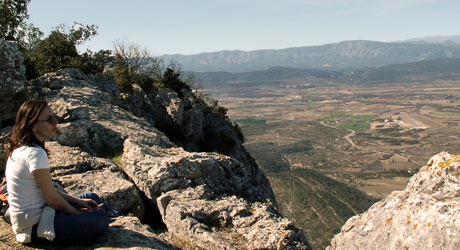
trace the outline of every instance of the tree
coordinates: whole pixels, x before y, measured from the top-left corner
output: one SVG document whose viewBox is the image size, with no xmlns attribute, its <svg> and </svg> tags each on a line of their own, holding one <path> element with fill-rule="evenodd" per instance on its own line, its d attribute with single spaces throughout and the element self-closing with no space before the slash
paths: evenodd
<svg viewBox="0 0 460 250">
<path fill-rule="evenodd" d="M 68 40 L 66 35 L 61 33 L 57 31 L 52 31 L 48 37 L 38 43 L 26 56 L 27 58 L 28 56 L 32 65 L 26 65 L 29 67 L 34 67 L 37 74 L 37 76 L 41 75 L 45 73 L 51 72 L 62 69 L 68 67 L 76 67 L 78 64 L 78 58 L 79 54 L 75 46 L 72 42 Z"/>
<path fill-rule="evenodd" d="M 23 21 L 29 17 L 27 11 L 27 6 L 31 0 L 0 0 L 0 38 L 7 40 L 16 40 L 16 36 L 17 34 L 18 28 Z"/>
<path fill-rule="evenodd" d="M 85 69 L 85 59 L 87 68 L 86 73 L 91 72 L 90 65 L 88 61 L 92 54 L 87 53 L 86 58 L 78 53 L 77 46 L 97 34 L 96 27 L 95 25 L 87 26 L 77 23 L 74 24 L 70 29 L 64 25 L 59 25 L 50 33 L 48 37 L 38 42 L 34 42 L 30 49 L 25 52 L 26 74 L 28 79 L 32 79 L 45 73 L 51 72 L 70 67 Z M 107 52 L 102 52 L 97 56 L 107 56 Z M 101 68 L 98 62 L 96 67 Z"/>
<path fill-rule="evenodd" d="M 86 74 L 91 74 L 103 72 L 106 67 L 112 67 L 112 66 L 114 62 L 114 57 L 111 50 L 99 50 L 98 52 L 94 53 L 92 51 L 88 50 L 86 52 L 81 55 L 81 65 L 79 66 L 82 71 Z"/>
<path fill-rule="evenodd" d="M 133 84 L 137 83 L 148 93 L 160 87 L 161 80 L 163 76 L 164 64 L 162 58 L 154 57 L 147 49 L 143 49 L 139 46 L 135 44 L 129 44 L 126 42 L 118 41 L 114 43 L 115 51 L 113 67 L 114 76 L 121 92 L 130 92 Z"/>
<path fill-rule="evenodd" d="M 61 24 L 54 28 L 55 30 L 56 31 L 62 34 L 66 35 L 66 39 L 70 42 L 76 46 L 81 44 L 86 41 L 91 39 L 93 36 L 97 35 L 97 28 L 99 28 L 95 25 L 87 25 L 85 26 L 80 23 L 74 22 L 74 24 L 70 27 L 65 26 L 67 25 Z"/>
<path fill-rule="evenodd" d="M 17 40 L 20 47 L 22 49 L 26 51 L 33 49 L 41 40 L 44 34 L 43 33 L 39 28 L 35 27 L 32 23 L 28 24 L 27 24 L 23 22 L 18 30 L 17 37 L 16 41 Z"/>
</svg>

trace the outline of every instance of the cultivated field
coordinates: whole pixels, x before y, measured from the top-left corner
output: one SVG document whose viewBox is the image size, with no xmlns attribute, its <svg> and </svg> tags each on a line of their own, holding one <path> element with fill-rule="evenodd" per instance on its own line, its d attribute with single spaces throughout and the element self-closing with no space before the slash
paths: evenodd
<svg viewBox="0 0 460 250">
<path fill-rule="evenodd" d="M 302 168 L 313 169 L 335 179 L 352 185 L 374 196 L 381 198 L 396 190 L 403 189 L 409 178 L 435 154 L 444 151 L 454 154 L 459 154 L 460 136 L 460 81 L 445 81 L 437 80 L 432 82 L 423 82 L 349 85 L 336 82 L 283 83 L 275 84 L 242 84 L 222 86 L 218 88 L 211 88 L 211 95 L 229 109 L 228 113 L 232 120 L 239 123 L 246 138 L 246 147 L 267 172 L 279 172 L 281 167 L 293 169 Z M 264 144 L 281 148 L 274 157 Z M 265 162 L 261 157 L 268 159 L 277 158 L 288 165 Z"/>
<path fill-rule="evenodd" d="M 353 85 L 321 80 L 307 82 L 287 83 L 239 83 L 208 87 L 212 96 L 229 109 L 228 114 L 232 120 L 239 123 L 246 138 L 245 146 L 268 176 L 282 213 L 303 229 L 313 249 L 324 249 L 346 221 L 353 215 L 364 212 L 372 204 L 396 190 L 404 189 L 410 177 L 435 154 L 444 151 L 454 154 L 460 154 L 460 80 L 419 81 L 385 84 L 365 84 Z"/>
</svg>

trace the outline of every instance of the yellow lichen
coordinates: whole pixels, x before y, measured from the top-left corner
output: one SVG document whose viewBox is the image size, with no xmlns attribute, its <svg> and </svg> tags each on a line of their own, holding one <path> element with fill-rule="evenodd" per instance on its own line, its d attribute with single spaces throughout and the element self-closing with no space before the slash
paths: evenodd
<svg viewBox="0 0 460 250">
<path fill-rule="evenodd" d="M 385 223 L 386 226 L 390 224 L 392 220 L 391 216 L 390 219 L 389 217 L 386 221 L 386 225 Z"/>
<path fill-rule="evenodd" d="M 438 167 L 442 169 L 443 169 L 450 165 L 451 162 L 450 161 L 448 162 L 443 162 L 439 163 Z"/>
<path fill-rule="evenodd" d="M 431 227 L 431 223 L 429 221 L 427 224 L 427 227 Z"/>
<path fill-rule="evenodd" d="M 408 250 L 409 249 L 407 245 L 404 245 L 404 249 Z"/>
<path fill-rule="evenodd" d="M 418 224 L 414 224 L 413 229 L 415 230 L 418 226 Z"/>
<path fill-rule="evenodd" d="M 439 163 L 438 166 L 439 168 L 443 169 L 460 160 L 460 155 L 451 155 L 452 159 L 450 159 L 450 160 Z"/>
</svg>

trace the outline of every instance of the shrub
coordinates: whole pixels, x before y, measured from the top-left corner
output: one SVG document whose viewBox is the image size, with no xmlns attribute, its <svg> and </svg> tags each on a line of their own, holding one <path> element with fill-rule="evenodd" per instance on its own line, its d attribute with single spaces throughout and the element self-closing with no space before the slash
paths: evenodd
<svg viewBox="0 0 460 250">
<path fill-rule="evenodd" d="M 26 37 L 22 44 L 25 58 L 26 70 L 26 78 L 32 79 L 38 76 L 49 72 L 53 72 L 61 69 L 70 67 L 82 69 L 86 73 L 92 73 L 101 72 L 110 60 L 110 53 L 107 51 L 101 51 L 95 54 L 88 51 L 82 55 L 79 54 L 76 46 L 86 41 L 97 34 L 97 27 L 93 25 L 89 26 L 84 26 L 78 23 L 74 23 L 72 27 L 68 28 L 64 25 L 60 25 L 53 30 L 47 38 L 39 40 L 41 32 L 32 26 L 27 27 L 31 30 L 29 33 L 33 33 L 32 38 Z"/>
<path fill-rule="evenodd" d="M 23 21 L 23 20 L 28 18 L 27 10 L 27 6 L 30 0 L 3 0 L 0 4 L 0 38 L 7 40 L 16 40 L 16 36 L 18 28 Z"/>
</svg>

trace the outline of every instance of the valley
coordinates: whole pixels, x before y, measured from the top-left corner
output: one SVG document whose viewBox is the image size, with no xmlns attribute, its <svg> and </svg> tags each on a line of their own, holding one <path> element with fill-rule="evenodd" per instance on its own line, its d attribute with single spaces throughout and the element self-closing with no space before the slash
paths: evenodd
<svg viewBox="0 0 460 250">
<path fill-rule="evenodd" d="M 444 151 L 459 155 L 460 147 L 460 82 L 459 78 L 437 79 L 424 78 L 374 84 L 346 82 L 337 79 L 313 78 L 296 80 L 257 82 L 230 82 L 223 84 L 205 86 L 209 95 L 227 107 L 230 118 L 239 124 L 246 138 L 245 146 L 267 175 L 275 192 L 281 212 L 305 231 L 309 241 L 315 249 L 324 249 L 334 234 L 338 232 L 348 218 L 367 209 L 370 205 L 394 191 L 404 189 L 410 177 L 435 154 Z"/>
</svg>

